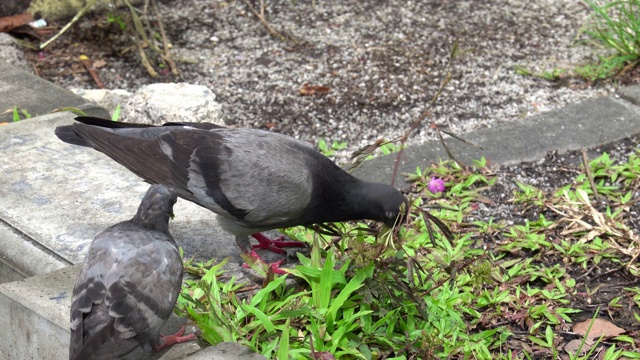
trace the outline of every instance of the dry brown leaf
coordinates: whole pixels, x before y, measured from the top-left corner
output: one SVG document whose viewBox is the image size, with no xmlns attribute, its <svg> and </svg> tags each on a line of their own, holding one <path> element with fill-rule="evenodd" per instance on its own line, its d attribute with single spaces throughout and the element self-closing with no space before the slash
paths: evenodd
<svg viewBox="0 0 640 360">
<path fill-rule="evenodd" d="M 581 350 L 578 356 L 583 356 L 590 350 L 593 345 L 594 341 L 591 339 L 586 339 L 584 344 L 581 349 L 580 347 L 582 343 L 582 339 L 574 339 L 567 343 L 564 347 L 564 351 L 571 355 L 576 355 L 577 350 Z"/>
<path fill-rule="evenodd" d="M 578 323 L 573 327 L 573 331 L 578 334 L 590 338 L 596 338 L 601 336 L 610 337 L 617 336 L 626 332 L 627 331 L 604 319 L 596 318 L 593 322 L 593 327 L 592 325 L 591 330 L 588 335 L 586 333 L 592 321 L 591 319 Z"/>
<path fill-rule="evenodd" d="M 331 353 L 327 352 L 312 352 L 312 357 L 317 360 L 334 360 L 336 359 Z"/>
<path fill-rule="evenodd" d="M 106 65 L 106 61 L 103 59 L 100 59 L 93 61 L 92 66 L 97 69 L 102 67 Z"/>
<path fill-rule="evenodd" d="M 0 32 L 8 32 L 17 27 L 28 23 L 33 21 L 33 15 L 29 13 L 22 13 L 24 14 L 13 15 L 15 16 L 4 17 L 0 18 Z"/>
<path fill-rule="evenodd" d="M 494 201 L 487 197 L 482 195 L 477 195 L 475 200 L 481 203 L 495 207 L 496 205 L 496 203 Z"/>
<path fill-rule="evenodd" d="M 317 86 L 309 85 L 309 83 L 306 83 L 302 85 L 304 86 L 300 89 L 300 95 L 304 96 L 317 95 L 324 95 L 330 92 L 331 88 L 324 86 Z"/>
</svg>

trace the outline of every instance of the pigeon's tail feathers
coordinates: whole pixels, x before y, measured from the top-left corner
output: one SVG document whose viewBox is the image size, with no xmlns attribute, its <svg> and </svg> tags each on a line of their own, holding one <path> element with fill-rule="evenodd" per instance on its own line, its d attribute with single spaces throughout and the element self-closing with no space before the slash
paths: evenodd
<svg viewBox="0 0 640 360">
<path fill-rule="evenodd" d="M 69 144 L 87 147 L 93 147 L 90 143 L 78 135 L 74 130 L 72 125 L 66 125 L 64 126 L 60 126 L 55 129 L 55 133 L 58 138 L 64 142 Z"/>
<path fill-rule="evenodd" d="M 75 120 L 84 124 L 96 126 L 104 128 L 109 128 L 113 129 L 122 128 L 143 128 L 154 127 L 154 125 L 135 123 L 131 123 L 114 121 L 95 117 L 85 116 L 80 116 L 75 118 Z"/>
<path fill-rule="evenodd" d="M 140 345 L 135 339 L 125 339 L 120 337 L 116 332 L 114 324 L 116 319 L 112 318 L 105 326 L 90 337 L 77 352 L 70 354 L 70 360 L 85 360 L 89 359 L 94 360 L 104 360 L 117 358 L 126 355 Z"/>
</svg>

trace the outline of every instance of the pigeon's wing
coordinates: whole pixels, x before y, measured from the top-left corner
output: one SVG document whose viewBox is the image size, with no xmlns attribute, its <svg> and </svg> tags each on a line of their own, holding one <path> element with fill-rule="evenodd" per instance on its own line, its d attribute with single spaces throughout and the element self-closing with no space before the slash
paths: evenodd
<svg viewBox="0 0 640 360">
<path fill-rule="evenodd" d="M 124 222 L 109 228 L 97 236 L 90 248 L 81 273 L 74 288 L 71 310 L 71 332 L 70 359 L 101 358 L 111 358 L 127 354 L 141 344 L 155 339 L 162 325 L 170 315 L 178 295 L 182 276 L 182 265 L 178 251 L 173 241 L 168 233 L 148 230 L 130 222 Z"/>
<path fill-rule="evenodd" d="M 185 185 L 197 203 L 212 210 L 222 216 L 242 222 L 251 227 L 266 227 L 286 225 L 298 219 L 309 204 L 313 188 L 309 163 L 316 161 L 316 156 L 322 156 L 306 144 L 286 136 L 263 131 L 246 129 L 223 129 L 208 131 L 200 131 L 184 128 L 160 135 L 162 142 L 161 148 L 171 159 L 171 169 L 172 177 Z"/>
<path fill-rule="evenodd" d="M 88 142 L 95 149 L 104 153 L 142 178 L 150 182 L 175 186 L 181 197 L 194 202 L 234 221 L 239 221 L 250 227 L 277 227 L 295 223 L 307 207 L 313 190 L 313 186 L 308 165 L 322 156 L 307 144 L 283 135 L 257 130 L 220 128 L 213 126 L 205 130 L 188 126 L 175 126 L 122 128 L 123 122 L 112 128 L 94 124 L 74 123 L 73 129 L 77 135 Z"/>
</svg>

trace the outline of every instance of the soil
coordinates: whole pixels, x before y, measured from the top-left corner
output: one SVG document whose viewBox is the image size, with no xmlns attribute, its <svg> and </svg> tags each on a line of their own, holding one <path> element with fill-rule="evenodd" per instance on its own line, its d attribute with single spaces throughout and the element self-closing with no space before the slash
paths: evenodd
<svg viewBox="0 0 640 360">
<path fill-rule="evenodd" d="M 632 276 L 624 265 L 605 260 L 598 265 L 586 269 L 580 266 L 566 263 L 561 254 L 552 252 L 546 256 L 544 263 L 549 267 L 559 264 L 564 267 L 569 275 L 576 280 L 577 295 L 569 299 L 568 307 L 582 311 L 570 316 L 573 324 L 592 319 L 596 311 L 603 318 L 624 329 L 631 338 L 639 339 L 640 333 L 640 325 L 634 316 L 640 312 L 640 308 L 632 299 L 632 293 L 627 289 L 640 287 L 640 278 Z M 518 189 L 516 182 L 532 185 L 546 193 L 552 193 L 567 184 L 575 183 L 575 178 L 583 172 L 581 152 L 570 152 L 563 154 L 551 152 L 543 159 L 536 161 L 507 166 L 498 166 L 493 172 L 497 177 L 496 185 L 482 193 L 496 204 L 492 206 L 479 206 L 477 214 L 480 220 L 486 221 L 491 218 L 497 221 L 504 220 L 511 224 L 523 224 L 527 221 L 538 221 L 541 213 L 549 221 L 558 220 L 559 216 L 554 212 L 545 209 L 526 207 L 512 203 L 513 192 Z M 592 160 L 604 153 L 608 154 L 615 164 L 627 161 L 631 154 L 637 154 L 640 148 L 640 136 L 634 136 L 615 143 L 587 150 L 587 159 Z M 640 225 L 637 220 L 640 214 L 639 195 L 635 190 L 627 212 L 629 221 L 626 225 L 636 234 L 640 234 Z M 569 341 L 582 338 L 572 332 L 569 325 L 566 333 L 557 333 L 556 344 L 565 344 Z M 601 197 L 601 202 L 593 204 L 599 211 L 604 212 L 608 206 L 606 198 Z M 558 244 L 564 236 L 560 234 L 547 235 L 546 240 Z M 609 302 L 620 296 L 621 307 L 611 307 Z M 525 327 L 520 329 L 523 341 L 529 329 Z M 525 258 L 532 255 L 527 252 L 513 255 Z M 500 242 L 501 238 L 494 241 Z"/>
</svg>

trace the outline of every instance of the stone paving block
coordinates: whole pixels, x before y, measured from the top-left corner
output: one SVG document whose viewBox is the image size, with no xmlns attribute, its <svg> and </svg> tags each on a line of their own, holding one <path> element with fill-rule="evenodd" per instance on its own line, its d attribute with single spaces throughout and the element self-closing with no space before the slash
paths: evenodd
<svg viewBox="0 0 640 360">
<path fill-rule="evenodd" d="M 69 265 L 68 261 L 43 248 L 39 244 L 5 223 L 0 222 L 0 258 L 0 283 L 21 280 L 27 277 L 56 270 Z"/>
<path fill-rule="evenodd" d="M 0 334 L 4 340 L 0 342 L 0 358 L 4 359 L 37 360 L 56 360 L 68 358 L 69 332 L 68 328 L 69 318 L 69 285 L 75 277 L 74 269 L 67 268 L 41 276 L 32 277 L 23 281 L 7 283 L 0 285 Z"/>
<path fill-rule="evenodd" d="M 23 280 L 0 285 L 0 334 L 3 340 L 0 344 L 0 359 L 17 359 L 52 360 L 67 359 L 70 335 L 69 326 L 69 311 L 73 286 L 80 268 L 80 264 Z M 148 345 L 137 349 L 125 358 L 129 360 L 173 360 L 180 359 L 202 349 L 197 340 L 189 343 L 178 344 L 158 353 L 152 352 Z M 179 330 L 185 320 L 173 314 L 161 330 L 162 334 L 172 334 Z M 189 326 L 187 332 L 193 332 L 194 328 Z"/>
<path fill-rule="evenodd" d="M 78 108 L 93 116 L 106 117 L 110 115 L 103 109 L 92 103 L 88 102 L 81 97 L 74 94 L 68 90 L 61 88 L 47 81 L 0 60 L 0 122 L 8 122 L 12 121 L 12 113 L 3 114 L 7 110 L 16 107 L 27 110 L 31 116 L 45 115 L 56 109 L 64 107 L 73 107 Z"/>
</svg>

